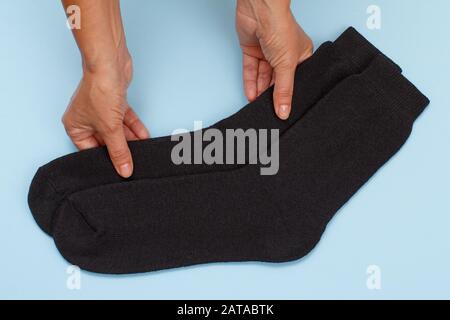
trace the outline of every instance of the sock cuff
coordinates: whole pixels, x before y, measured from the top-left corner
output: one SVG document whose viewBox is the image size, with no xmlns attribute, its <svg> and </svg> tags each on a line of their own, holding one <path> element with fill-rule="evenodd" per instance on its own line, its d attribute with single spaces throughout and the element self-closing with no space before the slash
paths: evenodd
<svg viewBox="0 0 450 320">
<path fill-rule="evenodd" d="M 381 55 L 388 60 L 394 65 L 398 72 L 402 72 L 402 69 L 394 62 L 380 51 L 354 28 L 350 27 L 339 36 L 334 43 L 335 49 L 348 58 L 356 68 L 356 72 L 360 72 L 370 65 L 373 59 L 379 55 Z"/>
<path fill-rule="evenodd" d="M 413 120 L 418 117 L 430 102 L 428 98 L 418 90 L 416 86 L 407 79 L 400 73 L 398 71 L 397 67 L 382 55 L 379 55 L 364 72 L 368 77 L 377 90 L 390 99 L 393 100 L 397 108 Z"/>
</svg>

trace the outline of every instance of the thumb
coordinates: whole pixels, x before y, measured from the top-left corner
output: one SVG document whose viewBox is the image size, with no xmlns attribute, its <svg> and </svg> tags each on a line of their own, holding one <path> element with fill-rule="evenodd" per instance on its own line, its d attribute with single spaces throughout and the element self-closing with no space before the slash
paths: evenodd
<svg viewBox="0 0 450 320">
<path fill-rule="evenodd" d="M 102 137 L 107 147 L 109 155 L 114 166 L 119 175 L 124 178 L 128 178 L 132 175 L 133 171 L 133 163 L 131 153 L 128 146 L 122 126 L 118 126 L 117 128 L 107 134 L 103 134 Z"/>
<path fill-rule="evenodd" d="M 291 67 L 281 66 L 274 69 L 275 76 L 274 99 L 274 104 L 275 112 L 280 119 L 285 120 L 289 117 L 291 110 L 292 99 L 294 84 L 295 73 L 296 67 Z"/>
</svg>

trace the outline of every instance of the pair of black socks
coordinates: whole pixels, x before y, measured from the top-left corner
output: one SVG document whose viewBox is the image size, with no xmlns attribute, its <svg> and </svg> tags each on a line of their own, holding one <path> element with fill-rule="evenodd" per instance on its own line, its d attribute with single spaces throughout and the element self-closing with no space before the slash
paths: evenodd
<svg viewBox="0 0 450 320">
<path fill-rule="evenodd" d="M 174 165 L 171 159 L 171 151 L 176 143 L 167 137 L 129 143 L 136 166 L 132 179 L 124 180 L 116 175 L 104 148 L 94 149 L 66 156 L 41 167 L 33 180 L 29 195 L 29 205 L 37 222 L 44 231 L 53 236 L 58 249 L 68 261 L 90 271 L 106 273 L 135 273 L 217 261 L 256 261 L 279 262 L 300 258 L 309 252 L 319 240 L 327 223 L 338 209 L 397 151 L 409 136 L 413 122 L 429 102 L 401 73 L 400 69 L 351 27 L 333 43 L 324 43 L 311 58 L 298 67 L 296 76 L 292 115 L 287 122 L 277 119 L 273 111 L 272 88 L 234 115 L 212 126 L 222 131 L 226 129 L 279 129 L 279 172 L 272 176 L 262 176 L 258 165 Z"/>
</svg>

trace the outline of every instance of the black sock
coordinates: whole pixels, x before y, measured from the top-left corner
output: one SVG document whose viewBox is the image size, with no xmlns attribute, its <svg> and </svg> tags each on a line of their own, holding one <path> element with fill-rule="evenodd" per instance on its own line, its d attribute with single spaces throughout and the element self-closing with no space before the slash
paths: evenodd
<svg viewBox="0 0 450 320">
<path fill-rule="evenodd" d="M 363 71 L 373 59 L 380 52 L 357 32 L 354 28 L 349 28 L 333 43 L 328 42 L 318 49 L 314 56 L 302 64 L 297 70 L 292 112 L 288 121 L 282 121 L 275 117 L 273 111 L 272 88 L 263 93 L 255 102 L 251 103 L 234 115 L 211 126 L 220 130 L 238 128 L 270 129 L 277 128 L 282 133 L 298 120 L 322 97 L 332 89 L 335 85 L 348 76 Z M 65 197 L 75 192 L 94 187 L 124 181 L 116 173 L 110 161 L 105 147 L 71 154 L 55 160 L 40 168 L 34 178 L 31 185 L 28 200 L 30 208 L 37 223 L 47 234 L 52 234 L 52 224 L 53 214 Z M 169 136 L 145 141 L 133 142 L 129 143 L 135 166 L 133 177 L 127 180 L 138 180 L 148 178 L 157 178 L 228 169 L 233 169 L 237 165 L 174 165 L 170 157 L 170 151 L 176 143 L 171 141 Z"/>
<path fill-rule="evenodd" d="M 75 193 L 66 198 L 56 214 L 53 229 L 55 242 L 62 255 L 69 261 L 87 270 L 105 273 L 135 273 L 218 261 L 253 261 L 280 262 L 293 260 L 304 256 L 317 244 L 328 222 L 342 205 L 400 148 L 409 136 L 414 121 L 428 103 L 427 99 L 384 58 L 379 55 L 363 73 L 345 79 L 323 98 L 299 121 L 286 130 L 280 139 L 280 168 L 278 174 L 271 176 L 261 176 L 258 166 L 247 165 L 238 169 L 111 184 Z"/>
</svg>

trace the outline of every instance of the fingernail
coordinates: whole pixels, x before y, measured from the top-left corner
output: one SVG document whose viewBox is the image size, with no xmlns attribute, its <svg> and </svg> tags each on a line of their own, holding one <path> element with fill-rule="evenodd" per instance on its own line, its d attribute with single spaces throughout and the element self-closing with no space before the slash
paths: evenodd
<svg viewBox="0 0 450 320">
<path fill-rule="evenodd" d="M 120 166 L 119 170 L 120 174 L 122 177 L 127 178 L 131 176 L 131 167 L 128 163 Z"/>
<path fill-rule="evenodd" d="M 278 114 L 280 118 L 284 120 L 288 119 L 289 115 L 289 106 L 287 105 L 281 105 L 279 108 L 279 114 Z"/>
</svg>

